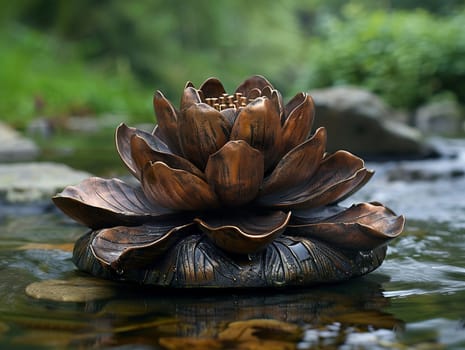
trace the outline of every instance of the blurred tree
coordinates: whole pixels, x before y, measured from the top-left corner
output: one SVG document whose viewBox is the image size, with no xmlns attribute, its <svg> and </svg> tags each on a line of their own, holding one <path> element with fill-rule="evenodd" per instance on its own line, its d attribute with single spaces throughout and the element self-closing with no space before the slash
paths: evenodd
<svg viewBox="0 0 465 350">
<path fill-rule="evenodd" d="M 112 74 L 116 71 L 126 76 L 134 76 L 147 86 L 159 88 L 172 98 L 177 98 L 186 79 L 191 79 L 196 85 L 209 76 L 219 76 L 230 90 L 239 81 L 251 74 L 261 74 L 271 77 L 278 88 L 286 94 L 290 94 L 298 84 L 300 88 L 309 88 L 313 82 L 324 83 L 351 82 L 374 86 L 378 92 L 386 87 L 381 87 L 392 74 L 388 70 L 399 70 L 395 65 L 403 63 L 402 69 L 410 74 L 416 70 L 411 58 L 399 63 L 394 58 L 383 64 L 384 52 L 389 53 L 388 46 L 376 49 L 376 43 L 391 40 L 383 30 L 370 23 L 363 36 L 380 35 L 380 40 L 370 40 L 369 52 L 383 51 L 364 60 L 367 50 L 365 46 L 358 46 L 357 39 L 334 30 L 336 26 L 327 25 L 337 18 L 343 22 L 361 21 L 361 28 L 339 26 L 340 30 L 360 32 L 364 24 L 361 17 L 348 18 L 344 12 L 348 8 L 358 8 L 364 11 L 360 16 L 367 16 L 368 12 L 378 11 L 385 14 L 398 8 L 421 8 L 440 13 L 448 13 L 463 6 L 460 0 L 350 0 L 285 0 L 278 2 L 260 0 L 250 1 L 246 0 L 224 1 L 198 0 L 194 2 L 175 0 L 144 0 L 132 1 L 98 0 L 62 1 L 48 0 L 23 0 L 14 2 L 4 2 L 0 18 L 13 18 L 76 44 L 83 59 Z M 408 49 L 410 39 L 402 39 L 402 34 L 393 33 L 392 40 L 398 40 Z M 452 50 L 448 62 L 456 61 Z M 456 76 L 452 74 L 448 81 L 455 81 Z M 345 69 L 342 78 L 335 76 Z M 374 75 L 371 67 L 378 67 Z"/>
<path fill-rule="evenodd" d="M 414 12 L 394 11 L 390 13 L 383 11 L 367 11 L 357 5 L 347 5 L 343 12 L 343 18 L 333 17 L 319 27 L 318 39 L 308 44 L 308 56 L 313 58 L 308 64 L 308 68 L 300 77 L 299 87 L 305 86 L 324 87 L 334 85 L 355 85 L 362 86 L 380 95 L 393 106 L 413 108 L 440 94 L 447 94 L 465 102 L 465 61 L 461 58 L 465 57 L 465 33 L 462 26 L 465 21 L 465 9 L 452 16 L 446 17 L 434 16 L 427 12 L 419 10 Z"/>
<path fill-rule="evenodd" d="M 201 0 L 190 2 L 178 0 L 143 0 L 135 2 L 104 0 L 82 0 L 78 1 L 28 0 L 22 3 L 23 7 L 12 12 L 24 22 L 68 39 L 79 42 L 85 58 L 132 70 L 145 83 L 159 86 L 171 93 L 179 93 L 179 87 L 188 76 L 197 83 L 211 75 L 219 75 L 228 84 L 236 83 L 239 77 L 259 73 L 271 75 L 279 79 L 297 74 L 292 63 L 298 60 L 301 36 L 295 20 L 295 2 L 271 3 L 264 0 L 253 1 L 239 0 L 228 2 Z"/>
<path fill-rule="evenodd" d="M 464 3 L 463 0 L 440 0 L 442 1 L 434 0 L 385 0 L 388 6 L 393 9 L 404 9 L 408 10 L 417 9 L 423 9 L 428 11 L 432 13 L 443 14 L 453 14 L 458 8 L 463 7 Z"/>
</svg>

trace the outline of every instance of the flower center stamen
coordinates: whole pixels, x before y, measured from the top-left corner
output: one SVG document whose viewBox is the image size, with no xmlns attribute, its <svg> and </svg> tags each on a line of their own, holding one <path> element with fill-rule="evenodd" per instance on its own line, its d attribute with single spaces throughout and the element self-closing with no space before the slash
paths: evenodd
<svg viewBox="0 0 465 350">
<path fill-rule="evenodd" d="M 244 96 L 239 91 L 233 95 L 228 95 L 230 94 L 225 93 L 218 97 L 206 98 L 205 100 L 207 104 L 213 107 L 219 111 L 229 108 L 233 108 L 236 109 L 240 107 L 245 107 L 251 100 Z"/>
</svg>

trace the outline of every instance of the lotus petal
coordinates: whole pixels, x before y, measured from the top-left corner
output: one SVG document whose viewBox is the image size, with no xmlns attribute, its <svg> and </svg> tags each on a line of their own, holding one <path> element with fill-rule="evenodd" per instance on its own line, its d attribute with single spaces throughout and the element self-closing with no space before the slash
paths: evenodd
<svg viewBox="0 0 465 350">
<path fill-rule="evenodd" d="M 195 104 L 203 102 L 199 94 L 199 91 L 192 86 L 186 86 L 186 87 L 183 92 L 183 94 L 181 98 L 180 109 L 181 107 L 181 113 L 185 111 L 186 109 Z"/>
<path fill-rule="evenodd" d="M 182 151 L 185 157 L 198 167 L 203 170 L 207 162 L 209 156 L 214 153 L 219 149 L 228 141 L 230 124 L 220 112 L 207 104 L 201 103 L 192 105 L 179 117 L 180 124 L 178 130 L 178 135 Z"/>
<path fill-rule="evenodd" d="M 253 147 L 263 152 L 265 161 L 265 171 L 276 163 L 281 153 L 282 145 L 280 117 L 273 103 L 269 98 L 261 97 L 250 103 L 239 112 L 234 125 L 231 131 L 230 140 L 243 140 Z"/>
<path fill-rule="evenodd" d="M 132 156 L 131 145 L 131 140 L 134 135 L 137 135 L 147 141 L 146 142 L 152 149 L 167 153 L 171 153 L 171 152 L 163 141 L 159 137 L 157 134 L 153 134 L 134 128 L 128 127 L 123 123 L 118 126 L 115 134 L 117 151 L 126 166 L 129 170 L 136 178 L 140 179 L 140 171 Z"/>
<path fill-rule="evenodd" d="M 150 200 L 162 207 L 169 208 L 173 210 L 185 210 L 189 211 L 215 208 L 219 205 L 217 197 L 209 185 L 201 178 L 187 171 L 178 169 L 174 169 L 162 162 L 151 162 L 144 167 L 141 181 L 144 192 Z"/>
<path fill-rule="evenodd" d="M 253 89 L 263 90 L 266 86 L 271 86 L 272 88 L 272 85 L 267 79 L 262 76 L 258 75 L 256 75 L 247 79 L 238 86 L 235 92 L 240 93 L 245 96 L 248 96 L 250 91 Z"/>
<path fill-rule="evenodd" d="M 264 160 L 261 152 L 253 148 L 245 141 L 240 140 L 238 141 L 230 141 L 226 144 L 217 152 L 211 155 L 206 166 L 205 172 L 208 183 L 213 186 L 215 192 L 224 206 L 238 206 L 252 201 L 258 193 L 264 174 Z"/>
<path fill-rule="evenodd" d="M 180 148 L 178 142 L 177 132 L 178 124 L 178 113 L 176 110 L 160 91 L 157 91 L 154 96 L 153 100 L 153 104 L 157 120 L 158 129 L 159 135 L 162 139 L 168 146 L 173 153 L 180 154 Z"/>
<path fill-rule="evenodd" d="M 278 90 L 273 90 L 272 92 L 271 99 L 274 103 L 279 114 L 281 119 L 281 124 L 283 124 L 284 111 L 282 95 L 281 94 Z"/>
<path fill-rule="evenodd" d="M 115 134 L 117 151 L 121 159 L 133 176 L 138 177 L 138 173 L 136 165 L 135 165 L 131 156 L 131 150 L 130 143 L 131 137 L 137 133 L 137 129 L 128 127 L 123 123 L 118 126 Z"/>
<path fill-rule="evenodd" d="M 168 146 L 164 140 L 163 142 L 163 136 L 158 125 L 155 125 L 154 130 L 153 128 L 152 134 L 154 138 L 157 142 L 158 147 L 156 148 L 162 152 L 169 153 L 174 153 Z"/>
<path fill-rule="evenodd" d="M 271 206 L 281 208 L 290 208 L 294 209 L 315 207 L 321 205 L 327 205 L 336 202 L 350 192 L 353 193 L 355 188 L 360 188 L 360 184 L 366 180 L 368 170 L 365 169 L 363 160 L 346 151 L 338 151 L 323 160 L 314 175 L 306 183 L 302 183 L 298 186 L 291 188 L 287 191 L 270 195 L 265 198 Z"/>
<path fill-rule="evenodd" d="M 305 216 L 301 211 L 299 219 L 299 224 L 289 224 L 289 234 L 300 235 L 310 238 L 315 238 L 327 242 L 344 250 L 351 250 L 355 251 L 364 250 L 371 250 L 385 244 L 390 240 L 396 237 L 402 232 L 405 222 L 404 216 L 398 216 L 393 212 L 379 203 L 374 202 L 372 203 L 360 203 L 334 215 L 324 218 L 314 219 L 315 213 L 310 214 L 309 222 L 305 224 Z"/>
<path fill-rule="evenodd" d="M 286 119 L 288 115 L 289 116 L 292 111 L 304 101 L 305 97 L 307 94 L 303 92 L 299 92 L 301 93 L 296 94 L 292 99 L 288 101 L 284 107 L 284 111 L 286 116 Z"/>
<path fill-rule="evenodd" d="M 228 123 L 228 129 L 231 130 L 232 126 L 233 126 L 239 111 L 242 109 L 229 108 L 225 108 L 227 109 L 222 109 L 220 112 Z"/>
<path fill-rule="evenodd" d="M 254 253 L 264 248 L 283 232 L 286 228 L 291 216 L 290 212 L 286 213 L 279 211 L 275 211 L 256 213 L 248 211 L 241 211 L 225 215 L 218 214 L 204 219 L 196 218 L 194 221 L 198 223 L 200 227 L 215 245 L 228 252 L 238 254 L 247 254 Z"/>
<path fill-rule="evenodd" d="M 317 207 L 319 208 L 296 209 L 292 211 L 292 217 L 289 225 L 293 227 L 298 226 L 302 224 L 316 223 L 322 221 L 329 220 L 327 219 L 341 213 L 348 208 L 338 205 L 326 205 L 328 206 Z"/>
<path fill-rule="evenodd" d="M 348 193 L 353 193 L 361 187 L 360 183 L 365 183 L 372 175 L 368 169 L 361 169 L 352 176 L 346 179 L 333 184 L 329 187 L 323 188 L 317 191 L 306 199 L 306 200 L 289 207 L 294 208 L 307 208 L 335 204 L 339 202 L 344 198 L 346 198 Z"/>
<path fill-rule="evenodd" d="M 221 96 L 222 96 L 222 94 L 226 93 L 226 91 L 223 85 L 219 79 L 213 77 L 208 79 L 201 85 L 200 90 L 203 94 L 205 98 L 217 98 Z"/>
<path fill-rule="evenodd" d="M 172 168 L 184 170 L 189 172 L 201 178 L 205 179 L 205 175 L 194 165 L 186 159 L 173 154 L 160 151 L 152 148 L 145 138 L 140 135 L 134 135 L 131 139 L 131 152 L 132 158 L 138 169 L 141 172 L 145 165 L 151 161 L 153 162 L 160 161 Z"/>
<path fill-rule="evenodd" d="M 363 178 L 355 179 L 352 182 L 352 187 L 349 191 L 345 191 L 345 194 L 339 194 L 336 200 L 329 204 L 335 204 L 343 201 L 344 200 L 349 197 L 360 189 L 373 177 L 375 171 L 367 169 L 363 169 L 359 171 L 364 174 Z M 357 177 L 362 175 L 357 174 Z"/>
<path fill-rule="evenodd" d="M 261 96 L 266 97 L 272 101 L 273 102 L 272 104 L 275 108 L 279 116 L 281 117 L 283 111 L 282 106 L 282 102 L 281 100 L 282 98 L 279 92 L 271 87 L 272 86 L 266 86 L 261 92 Z"/>
<path fill-rule="evenodd" d="M 328 167 L 328 171 L 333 166 L 339 163 L 344 167 L 343 162 L 349 168 L 352 166 L 354 170 L 360 165 L 360 169 L 355 172 L 352 176 L 348 176 L 346 180 L 339 181 L 329 188 L 320 190 L 317 195 L 312 200 L 312 206 L 334 204 L 343 200 L 350 196 L 361 188 L 370 180 L 374 173 L 374 171 L 366 169 L 363 160 L 346 151 L 339 151 L 325 159 L 323 163 Z"/>
<path fill-rule="evenodd" d="M 125 269 L 131 269 L 149 265 L 157 258 L 167 251 L 176 242 L 186 235 L 186 231 L 192 227 L 193 223 L 185 220 L 177 221 L 160 221 L 155 225 L 144 225 L 135 227 L 117 226 L 96 231 L 93 235 L 90 243 L 90 247 L 94 256 L 105 265 L 109 265 L 119 273 L 123 274 Z"/>
<path fill-rule="evenodd" d="M 293 149 L 281 159 L 269 177 L 264 180 L 260 194 L 262 196 L 293 188 L 310 179 L 320 165 L 325 151 L 326 141 L 326 130 L 320 127 L 311 138 Z M 266 205 L 266 199 L 264 204 Z"/>
<path fill-rule="evenodd" d="M 310 96 L 304 93 L 302 93 L 296 96 L 298 96 L 302 98 L 294 109 L 288 114 L 283 126 L 283 132 L 282 130 L 283 137 L 284 151 L 286 152 L 303 142 L 307 139 L 311 131 L 315 112 L 313 100 Z"/>
<path fill-rule="evenodd" d="M 162 216 L 167 216 L 174 213 L 171 210 L 157 206 L 148 200 L 140 188 L 133 188 L 122 181 L 117 179 L 110 180 L 93 177 L 87 179 L 75 186 L 68 186 L 63 191 L 52 198 L 53 202 L 66 214 L 75 220 L 91 228 L 95 229 L 120 225 L 127 225 L 132 226 L 144 223 Z"/>
</svg>

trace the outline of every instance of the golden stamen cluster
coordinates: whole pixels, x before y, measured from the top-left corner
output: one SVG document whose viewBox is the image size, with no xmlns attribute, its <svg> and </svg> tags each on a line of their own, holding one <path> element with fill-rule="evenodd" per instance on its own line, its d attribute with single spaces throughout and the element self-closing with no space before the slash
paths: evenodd
<svg viewBox="0 0 465 350">
<path fill-rule="evenodd" d="M 213 107 L 217 110 L 220 111 L 225 109 L 230 108 L 236 109 L 240 107 L 244 107 L 253 100 L 248 98 L 244 96 L 240 92 L 236 92 L 236 93 L 232 95 L 225 93 L 218 97 L 214 97 L 206 98 L 205 100 L 207 104 Z"/>
</svg>

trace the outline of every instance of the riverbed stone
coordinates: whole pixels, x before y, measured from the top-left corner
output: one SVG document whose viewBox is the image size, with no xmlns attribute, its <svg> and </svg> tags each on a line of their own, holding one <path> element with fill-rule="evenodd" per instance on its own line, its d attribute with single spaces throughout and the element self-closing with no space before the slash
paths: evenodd
<svg viewBox="0 0 465 350">
<path fill-rule="evenodd" d="M 450 227 L 465 230 L 465 203 L 464 199 L 465 187 L 465 139 L 454 139 L 436 138 L 431 141 L 442 155 L 440 158 L 411 161 L 387 162 L 368 162 L 367 167 L 376 171 L 373 178 L 361 189 L 350 197 L 343 205 L 349 206 L 353 203 L 369 201 L 379 201 L 396 212 L 406 216 L 407 222 L 415 220 L 447 223 Z"/>
<path fill-rule="evenodd" d="M 314 98 L 316 112 L 315 127 L 325 126 L 328 132 L 327 150 L 331 152 L 341 149 L 347 150 L 368 159 L 416 159 L 428 157 L 436 154 L 434 148 L 423 140 L 422 134 L 417 130 L 395 120 L 390 109 L 377 95 L 360 88 L 346 86 L 313 90 L 308 93 Z"/>
<path fill-rule="evenodd" d="M 89 173 L 73 169 L 66 165 L 57 163 L 45 162 L 30 162 L 26 163 L 0 163 L 0 202 L 11 204 L 38 202 L 48 199 L 68 185 L 75 184 L 91 176 Z"/>
<path fill-rule="evenodd" d="M 24 137 L 21 134 L 11 127 L 4 123 L 0 122 L 0 162 L 11 162 L 32 160 L 36 158 L 39 153 L 39 149 L 37 145 L 31 140 Z"/>
<path fill-rule="evenodd" d="M 465 119 L 464 112 L 460 105 L 455 100 L 440 100 L 430 102 L 418 108 L 415 113 L 415 126 L 425 133 L 432 135 L 453 136 L 463 132 L 463 123 Z"/>
</svg>

